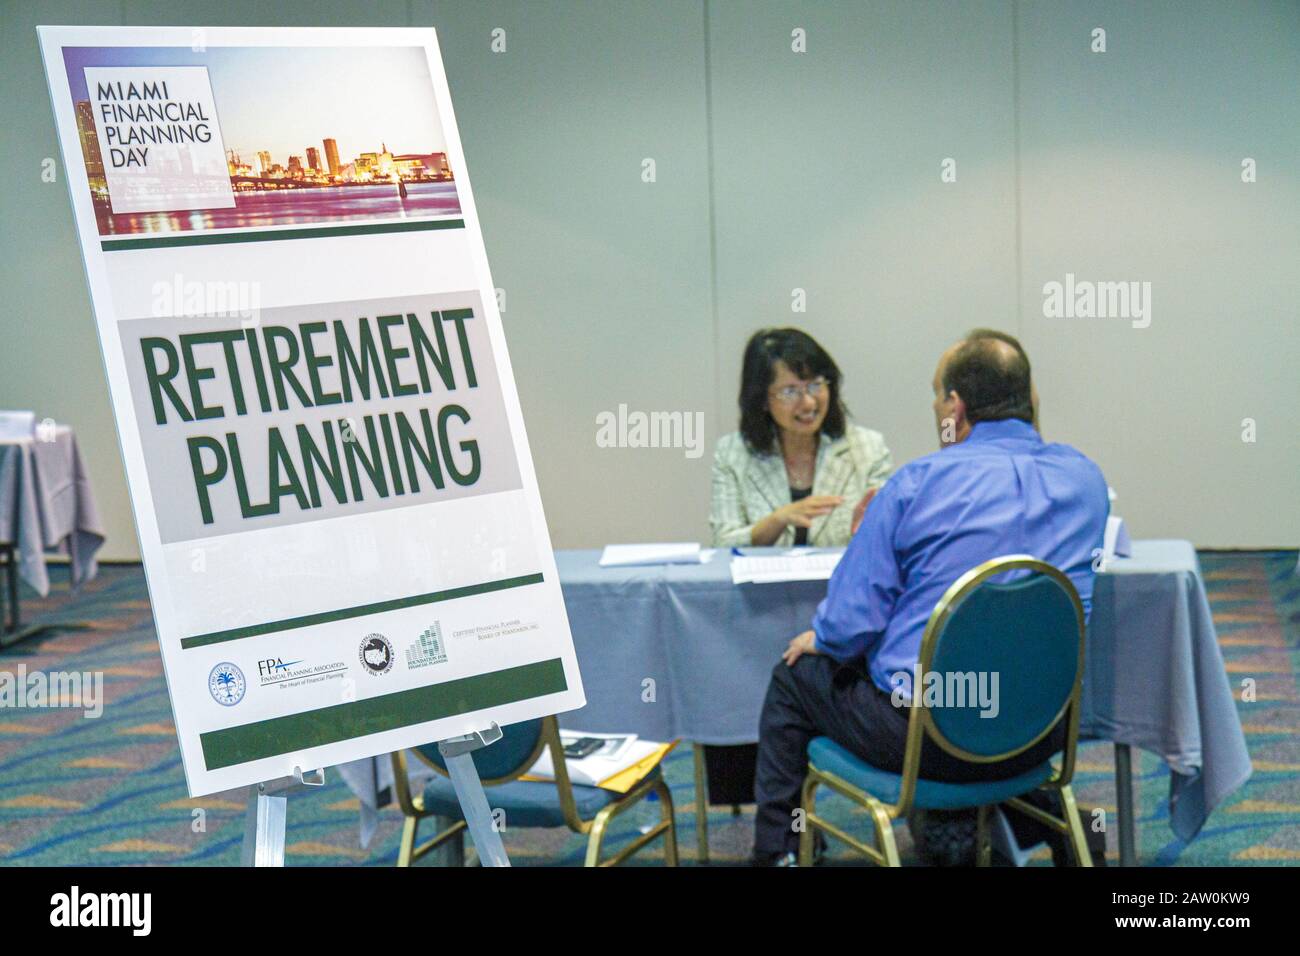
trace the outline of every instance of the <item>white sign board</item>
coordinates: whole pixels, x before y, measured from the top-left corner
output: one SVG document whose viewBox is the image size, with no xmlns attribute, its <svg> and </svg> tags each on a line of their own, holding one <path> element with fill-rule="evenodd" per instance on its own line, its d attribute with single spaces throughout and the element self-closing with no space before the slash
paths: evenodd
<svg viewBox="0 0 1300 956">
<path fill-rule="evenodd" d="M 39 33 L 189 789 L 201 795 L 583 706 L 584 698 L 489 269 L 434 30 L 40 27 Z"/>
</svg>

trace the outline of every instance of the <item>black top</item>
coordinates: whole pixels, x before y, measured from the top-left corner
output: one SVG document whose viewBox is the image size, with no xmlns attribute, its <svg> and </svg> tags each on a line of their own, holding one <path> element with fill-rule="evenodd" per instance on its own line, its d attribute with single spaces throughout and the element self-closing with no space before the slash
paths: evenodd
<svg viewBox="0 0 1300 956">
<path fill-rule="evenodd" d="M 797 502 L 809 496 L 811 492 L 812 488 L 798 489 L 790 487 L 791 502 Z M 796 532 L 794 546 L 803 546 L 807 544 L 808 536 L 808 528 L 804 527 L 797 527 Z"/>
</svg>

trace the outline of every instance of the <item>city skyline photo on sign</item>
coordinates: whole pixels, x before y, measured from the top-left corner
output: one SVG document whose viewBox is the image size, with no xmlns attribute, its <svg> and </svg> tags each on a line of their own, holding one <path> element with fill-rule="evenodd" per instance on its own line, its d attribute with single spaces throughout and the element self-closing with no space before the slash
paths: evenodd
<svg viewBox="0 0 1300 956">
<path fill-rule="evenodd" d="M 461 206 L 425 56 L 422 48 L 378 49 L 303 48 L 73 47 L 63 51 L 89 185 L 100 236 L 242 230 L 322 224 L 460 218 Z M 304 98 L 304 83 L 314 90 Z"/>
</svg>

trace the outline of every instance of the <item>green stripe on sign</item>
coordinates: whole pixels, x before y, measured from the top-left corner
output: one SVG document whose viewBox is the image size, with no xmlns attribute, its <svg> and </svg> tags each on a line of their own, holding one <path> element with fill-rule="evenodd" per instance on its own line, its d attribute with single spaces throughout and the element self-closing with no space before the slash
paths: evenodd
<svg viewBox="0 0 1300 956">
<path fill-rule="evenodd" d="M 212 234 L 198 233 L 179 235 L 151 236 L 129 239 L 101 240 L 101 247 L 104 252 L 203 245 L 257 242 L 408 232 L 464 228 L 464 219 L 415 221 L 347 226 L 323 227 Z"/>
<path fill-rule="evenodd" d="M 478 710 L 566 691 L 567 687 L 561 660 L 557 658 L 423 687 L 206 733 L 200 735 L 206 769 L 211 771 Z"/>
<path fill-rule="evenodd" d="M 543 575 L 539 572 L 522 576 L 470 585 L 347 608 L 328 611 L 292 618 L 183 638 L 181 642 L 182 649 L 187 649 L 299 628 L 312 626 L 445 601 L 543 582 Z"/>
</svg>

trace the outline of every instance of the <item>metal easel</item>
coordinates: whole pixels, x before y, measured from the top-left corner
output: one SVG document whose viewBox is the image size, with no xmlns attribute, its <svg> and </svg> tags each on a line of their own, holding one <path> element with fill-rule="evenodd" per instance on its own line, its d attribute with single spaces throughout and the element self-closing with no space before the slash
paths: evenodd
<svg viewBox="0 0 1300 956">
<path fill-rule="evenodd" d="M 494 827 L 491 812 L 471 752 L 499 741 L 504 734 L 495 721 L 489 729 L 439 741 L 438 748 L 444 759 L 481 864 L 485 866 L 511 866 L 499 833 Z M 250 786 L 241 857 L 242 866 L 280 867 L 284 865 L 285 833 L 287 814 L 287 796 L 292 792 L 324 785 L 324 770 L 305 773 L 295 766 L 293 776 Z"/>
<path fill-rule="evenodd" d="M 241 856 L 241 866 L 272 867 L 283 867 L 288 793 L 324 785 L 324 769 L 306 772 L 295 766 L 292 776 L 250 786 Z"/>
</svg>

